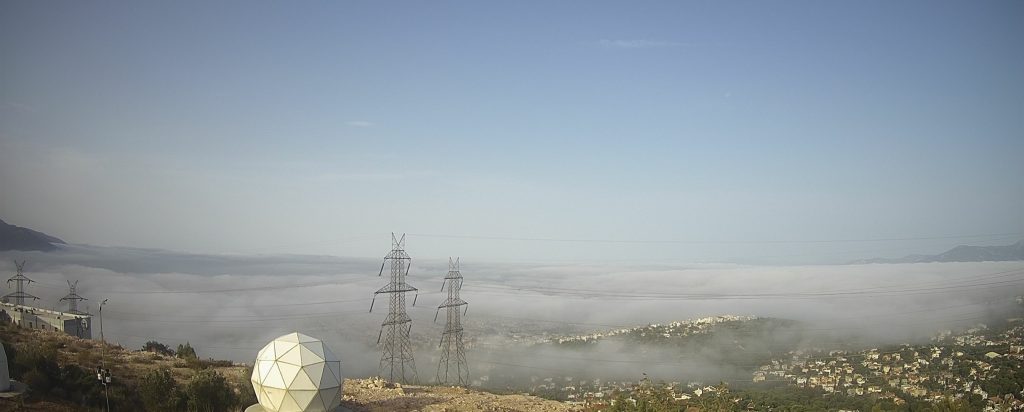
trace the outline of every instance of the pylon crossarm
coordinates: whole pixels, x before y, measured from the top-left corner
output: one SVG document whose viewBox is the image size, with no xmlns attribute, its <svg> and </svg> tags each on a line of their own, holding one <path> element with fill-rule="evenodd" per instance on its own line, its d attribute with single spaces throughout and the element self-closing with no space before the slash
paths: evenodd
<svg viewBox="0 0 1024 412">
<path fill-rule="evenodd" d="M 418 291 L 416 290 L 418 289 L 407 286 L 407 284 L 405 288 L 387 289 L 392 285 L 388 285 L 381 289 L 374 293 L 376 294 L 391 293 L 398 293 Z"/>
</svg>

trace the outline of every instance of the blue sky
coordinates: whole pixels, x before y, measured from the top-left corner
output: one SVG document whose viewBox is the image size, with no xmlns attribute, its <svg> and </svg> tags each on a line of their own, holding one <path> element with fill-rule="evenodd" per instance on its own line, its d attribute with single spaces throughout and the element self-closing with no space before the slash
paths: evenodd
<svg viewBox="0 0 1024 412">
<path fill-rule="evenodd" d="M 388 232 L 533 238 L 712 241 L 689 244 L 608 244 L 410 237 L 412 255 L 461 255 L 483 259 L 640 260 L 651 258 L 708 261 L 763 257 L 811 261 L 938 251 L 959 243 L 1008 243 L 1022 236 L 824 244 L 714 243 L 730 241 L 880 239 L 1024 232 L 1024 33 L 1021 2 L 442 2 L 178 2 L 163 4 L 7 1 L 0 10 L 0 218 L 79 242 L 209 252 L 309 253 L 380 256 L 388 250 Z"/>
</svg>

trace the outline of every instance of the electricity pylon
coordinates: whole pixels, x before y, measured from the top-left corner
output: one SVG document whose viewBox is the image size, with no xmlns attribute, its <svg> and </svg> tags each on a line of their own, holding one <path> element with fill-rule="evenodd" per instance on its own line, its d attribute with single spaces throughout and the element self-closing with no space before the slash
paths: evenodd
<svg viewBox="0 0 1024 412">
<path fill-rule="evenodd" d="M 460 270 L 460 263 L 458 257 L 454 261 L 449 257 L 449 269 L 442 286 L 442 292 L 447 285 L 448 291 L 448 297 L 438 308 L 435 314 L 435 322 L 441 309 L 446 307 L 447 320 L 443 334 L 439 345 L 442 349 L 442 355 L 438 366 L 436 378 L 439 384 L 448 384 L 450 379 L 451 357 L 454 345 L 455 359 L 455 379 L 451 382 L 461 386 L 469 385 L 469 372 L 464 350 L 463 339 L 463 328 L 461 324 L 461 317 L 466 312 L 460 313 L 460 306 L 465 306 L 468 312 L 468 303 L 461 299 L 459 295 L 463 280 Z"/>
<path fill-rule="evenodd" d="M 10 302 L 10 298 L 14 298 L 14 303 L 18 305 L 24 305 L 26 297 L 35 300 L 39 300 L 36 296 L 29 294 L 24 291 L 25 282 L 30 283 L 34 281 L 24 276 L 23 271 L 25 263 L 24 259 L 21 263 L 14 261 L 16 268 L 17 274 L 7 280 L 8 287 L 12 281 L 16 283 L 16 291 L 2 297 L 5 302 Z"/>
<path fill-rule="evenodd" d="M 69 308 L 68 313 L 77 314 L 85 314 L 85 313 L 78 311 L 78 301 L 84 300 L 88 300 L 80 296 L 76 293 L 77 283 L 78 285 L 78 279 L 73 283 L 67 280 L 69 287 L 69 294 L 59 300 L 62 301 L 68 301 Z"/>
<path fill-rule="evenodd" d="M 391 274 L 390 283 L 375 292 L 370 309 L 371 313 L 377 295 L 382 293 L 389 294 L 389 313 L 385 320 L 382 324 L 377 343 L 380 344 L 382 335 L 387 331 L 382 349 L 382 355 L 379 366 L 381 375 L 387 375 L 390 382 L 408 383 L 416 381 L 416 372 L 410 340 L 411 326 L 411 319 L 406 312 L 406 292 L 414 292 L 418 290 L 406 283 L 406 277 L 411 266 L 411 257 L 405 252 L 405 234 L 398 240 L 392 232 L 392 249 L 385 257 L 380 270 L 379 277 L 383 272 L 384 267 L 390 259 Z M 418 293 L 414 298 L 413 307 L 418 297 Z"/>
</svg>

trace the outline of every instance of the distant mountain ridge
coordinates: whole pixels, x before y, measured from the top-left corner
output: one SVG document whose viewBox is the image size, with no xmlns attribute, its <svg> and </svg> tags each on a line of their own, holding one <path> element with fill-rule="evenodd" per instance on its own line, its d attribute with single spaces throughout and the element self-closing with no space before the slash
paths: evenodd
<svg viewBox="0 0 1024 412">
<path fill-rule="evenodd" d="M 1024 240 L 1010 245 L 988 246 L 973 246 L 963 245 L 957 246 L 945 252 L 935 255 L 910 255 L 900 258 L 882 258 L 866 259 L 849 262 L 853 264 L 888 263 L 918 263 L 941 262 L 973 262 L 996 261 L 1015 261 L 1024 260 Z"/>
<path fill-rule="evenodd" d="M 23 251 L 51 251 L 57 249 L 56 244 L 67 244 L 62 240 L 53 236 L 26 228 L 12 225 L 0 220 L 0 251 L 16 250 Z"/>
</svg>

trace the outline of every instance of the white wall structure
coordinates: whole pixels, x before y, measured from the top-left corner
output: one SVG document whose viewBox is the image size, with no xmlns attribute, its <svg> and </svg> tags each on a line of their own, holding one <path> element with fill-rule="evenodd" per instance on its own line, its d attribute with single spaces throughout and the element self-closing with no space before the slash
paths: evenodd
<svg viewBox="0 0 1024 412">
<path fill-rule="evenodd" d="M 9 321 L 14 324 L 25 328 L 54 331 L 61 331 L 70 335 L 86 339 L 91 339 L 91 315 L 83 313 L 71 313 L 20 305 L 0 301 L 0 319 Z"/>
<path fill-rule="evenodd" d="M 340 405 L 343 379 L 340 360 L 318 339 L 299 333 L 290 333 L 277 338 L 259 351 L 251 378 L 252 383 L 261 407 L 266 411 L 281 412 L 330 412 Z"/>
<path fill-rule="evenodd" d="M 0 344 L 0 392 L 8 391 L 11 385 L 8 366 L 9 366 L 7 355 L 4 348 L 2 344 Z"/>
</svg>

